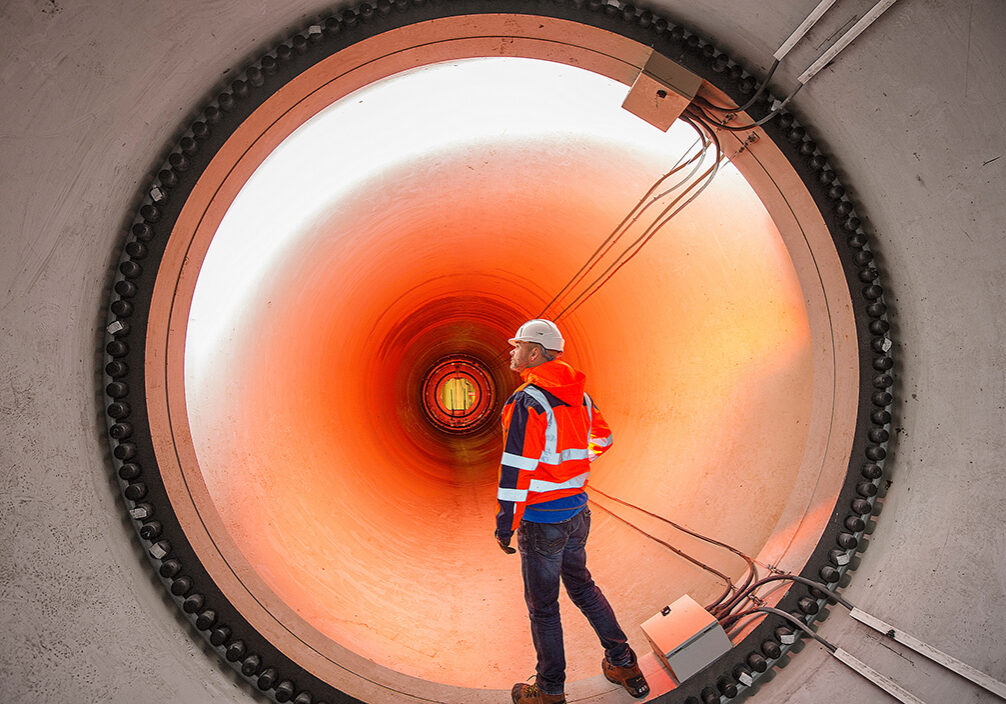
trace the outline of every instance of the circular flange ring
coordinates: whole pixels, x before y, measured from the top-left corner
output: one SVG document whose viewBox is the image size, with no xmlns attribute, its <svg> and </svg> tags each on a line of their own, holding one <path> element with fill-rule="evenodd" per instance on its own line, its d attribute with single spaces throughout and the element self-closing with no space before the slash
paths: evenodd
<svg viewBox="0 0 1006 704">
<path fill-rule="evenodd" d="M 192 261 L 194 237 L 174 251 L 169 244 L 178 230 L 210 226 L 221 188 L 240 188 L 240 177 L 228 182 L 217 170 L 231 171 L 237 160 L 227 150 L 242 148 L 253 158 L 242 169 L 253 170 L 255 154 L 264 155 L 300 122 L 340 93 L 420 62 L 468 56 L 516 54 L 570 61 L 570 52 L 594 71 L 631 83 L 652 47 L 707 80 L 726 98 L 741 102 L 757 81 L 705 39 L 672 22 L 622 2 L 452 1 L 366 3 L 312 26 L 262 56 L 209 105 L 172 150 L 139 211 L 123 251 L 109 305 L 105 390 L 114 463 L 130 514 L 160 576 L 192 622 L 226 660 L 278 701 L 340 699 L 349 688 L 357 700 L 376 701 L 399 683 L 368 678 L 358 688 L 347 687 L 309 657 L 290 653 L 290 641 L 306 642 L 279 622 L 272 628 L 256 622 L 224 583 L 228 564 L 213 565 L 205 550 L 214 540 L 194 537 L 185 502 L 176 499 L 185 475 L 164 470 L 180 449 L 174 438 L 158 433 L 172 425 L 172 413 L 166 409 L 172 386 L 164 370 L 178 349 L 167 336 L 183 261 Z M 831 291 L 844 288 L 848 310 L 828 308 L 835 324 L 853 332 L 847 347 L 833 346 L 838 357 L 850 363 L 835 372 L 854 392 L 836 400 L 844 423 L 831 450 L 842 456 L 848 470 L 835 493 L 835 508 L 801 574 L 834 586 L 844 574 L 877 496 L 889 434 L 893 360 L 883 291 L 867 234 L 827 155 L 792 113 L 784 113 L 761 130 L 767 145 L 746 150 L 735 160 L 750 181 L 758 168 L 774 176 L 784 173 L 805 193 L 811 217 L 819 219 L 838 266 L 815 266 L 813 270 L 842 278 L 827 284 Z M 767 618 L 730 652 L 694 679 L 662 697 L 662 701 L 685 701 L 710 689 L 727 697 L 745 686 L 733 674 L 760 652 L 771 664 L 788 649 L 776 640 L 781 619 Z M 796 586 L 778 605 L 809 623 L 821 595 Z M 823 254 L 817 242 L 804 252 L 812 258 Z M 311 82 L 334 87 L 305 91 L 304 85 Z M 168 286 L 169 298 L 158 298 L 157 286 Z M 756 118 L 772 96 L 750 110 Z M 355 66 L 360 71 L 333 71 L 333 66 Z M 432 55 L 414 51 L 419 46 L 435 47 Z M 814 238 L 813 228 L 802 227 L 803 236 Z M 399 50 L 389 51 L 387 41 L 399 42 Z M 280 129 L 262 130 L 262 120 Z M 199 224 L 185 223 L 196 212 Z M 288 99 L 300 89 L 302 99 Z"/>
</svg>

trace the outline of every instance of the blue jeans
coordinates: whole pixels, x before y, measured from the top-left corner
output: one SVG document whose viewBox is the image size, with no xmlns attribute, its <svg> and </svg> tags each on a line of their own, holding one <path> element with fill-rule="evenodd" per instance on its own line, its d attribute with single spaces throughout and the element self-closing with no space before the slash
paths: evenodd
<svg viewBox="0 0 1006 704">
<path fill-rule="evenodd" d="M 587 571 L 585 546 L 590 526 L 590 511 L 586 508 L 565 522 L 551 524 L 521 521 L 518 534 L 518 547 L 521 554 L 525 596 L 530 618 L 532 639 L 537 652 L 537 687 L 548 695 L 564 693 L 565 671 L 565 657 L 558 599 L 560 577 L 571 600 L 587 618 L 597 635 L 609 661 L 616 666 L 628 666 L 633 662 L 634 656 L 608 602 Z"/>
</svg>

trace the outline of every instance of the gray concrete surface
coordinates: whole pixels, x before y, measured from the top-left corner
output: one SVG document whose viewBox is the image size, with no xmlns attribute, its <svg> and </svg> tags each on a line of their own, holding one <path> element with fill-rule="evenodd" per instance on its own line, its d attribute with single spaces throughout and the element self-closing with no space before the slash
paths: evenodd
<svg viewBox="0 0 1006 704">
<path fill-rule="evenodd" d="M 108 475 L 98 388 L 102 313 L 111 269 L 133 201 L 187 112 L 199 106 L 227 70 L 277 36 L 329 8 L 312 0 L 133 3 L 10 0 L 0 5 L 0 419 L 0 691 L 4 702 L 244 702 L 250 691 L 204 654 L 148 572 Z M 852 185 L 877 235 L 893 299 L 902 397 L 891 479 L 879 525 L 846 596 L 858 605 L 1002 680 L 1006 672 L 1006 474 L 1003 470 L 1006 375 L 1003 362 L 1006 242 L 1006 140 L 1000 130 L 1006 114 L 1006 5 L 1000 0 L 903 0 L 802 92 L 795 104 Z M 681 17 L 754 66 L 768 66 L 770 55 L 817 0 L 691 3 L 664 0 L 652 3 Z M 821 632 L 930 702 L 985 702 L 995 697 L 868 632 L 836 607 Z M 889 701 L 811 643 L 752 698 L 774 702 Z M 845 0 L 780 71 L 775 83 L 783 93 L 822 43 L 870 3 Z"/>
</svg>

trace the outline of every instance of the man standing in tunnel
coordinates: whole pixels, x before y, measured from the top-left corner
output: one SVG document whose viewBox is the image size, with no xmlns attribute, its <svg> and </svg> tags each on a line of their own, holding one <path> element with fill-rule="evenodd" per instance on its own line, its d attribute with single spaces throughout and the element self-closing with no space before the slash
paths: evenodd
<svg viewBox="0 0 1006 704">
<path fill-rule="evenodd" d="M 557 358 L 564 352 L 564 338 L 551 320 L 533 319 L 522 325 L 511 340 L 510 369 L 519 372 L 523 383 L 505 403 L 502 414 L 504 443 L 499 482 L 496 539 L 503 551 L 512 554 L 511 539 L 516 529 L 533 643 L 537 653 L 536 683 L 516 683 L 511 690 L 514 704 L 564 704 L 565 657 L 558 599 L 560 579 L 570 598 L 590 622 L 604 649 L 602 672 L 609 681 L 623 686 L 634 697 L 644 697 L 650 689 L 607 600 L 594 582 L 586 566 L 585 546 L 590 526 L 586 489 L 590 463 L 611 446 L 611 430 L 585 390 L 585 375 Z"/>
</svg>

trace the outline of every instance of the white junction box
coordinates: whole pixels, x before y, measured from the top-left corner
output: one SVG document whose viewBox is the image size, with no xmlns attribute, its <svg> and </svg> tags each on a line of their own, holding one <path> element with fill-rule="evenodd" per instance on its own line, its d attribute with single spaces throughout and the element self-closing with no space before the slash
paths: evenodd
<svg viewBox="0 0 1006 704">
<path fill-rule="evenodd" d="M 669 606 L 643 623 L 642 628 L 650 643 L 653 650 L 679 684 L 699 671 L 732 648 L 731 641 L 715 618 L 688 595 L 684 595 Z"/>
</svg>

